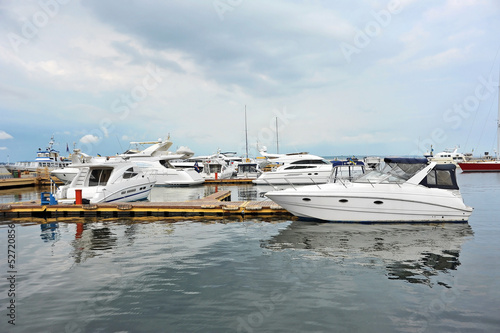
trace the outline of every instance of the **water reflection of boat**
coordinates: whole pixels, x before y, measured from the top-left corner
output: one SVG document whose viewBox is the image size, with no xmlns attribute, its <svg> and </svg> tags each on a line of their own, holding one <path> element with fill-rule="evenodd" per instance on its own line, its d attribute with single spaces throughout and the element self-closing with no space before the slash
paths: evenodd
<svg viewBox="0 0 500 333">
<path fill-rule="evenodd" d="M 46 242 L 56 241 L 60 239 L 61 235 L 60 234 L 59 227 L 58 223 L 54 222 L 55 223 L 46 223 L 40 224 L 41 232 L 40 236 L 43 241 Z"/>
<path fill-rule="evenodd" d="M 263 246 L 272 249 L 280 250 L 287 249 L 301 249 L 313 251 L 317 255 L 353 261 L 363 265 L 376 259 L 386 268 L 388 279 L 403 280 L 412 283 L 419 283 L 430 284 L 430 277 L 440 273 L 455 270 L 460 265 L 459 256 L 462 245 L 467 239 L 473 236 L 473 232 L 469 224 L 415 224 L 365 225 L 361 226 L 349 224 L 327 224 L 311 222 L 292 222 L 288 227 L 269 240 L 264 242 Z"/>
<path fill-rule="evenodd" d="M 86 223 L 76 223 L 76 230 L 75 239 L 73 242 L 74 250 L 72 256 L 74 257 L 75 263 L 83 263 L 88 259 L 97 256 L 102 255 L 105 251 L 110 250 L 116 247 L 118 238 L 114 232 L 106 225 L 94 224 L 90 225 Z"/>
</svg>

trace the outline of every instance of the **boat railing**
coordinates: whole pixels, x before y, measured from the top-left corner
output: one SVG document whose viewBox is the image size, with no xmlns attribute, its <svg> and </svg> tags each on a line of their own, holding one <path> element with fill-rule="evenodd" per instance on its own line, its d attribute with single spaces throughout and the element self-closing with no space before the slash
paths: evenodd
<svg viewBox="0 0 500 333">
<path fill-rule="evenodd" d="M 321 188 L 318 183 L 315 182 L 313 178 L 310 178 L 310 179 L 314 185 L 315 184 L 320 190 Z"/>
<path fill-rule="evenodd" d="M 343 180 L 339 178 L 336 178 L 336 181 L 334 181 L 335 183 L 338 179 L 338 182 L 342 184 L 346 189 L 347 187 L 347 186 Z"/>
<path fill-rule="evenodd" d="M 275 186 L 266 179 L 264 178 L 263 180 L 269 185 L 272 187 L 274 188 L 272 189 L 279 190 L 279 188 Z"/>
<path fill-rule="evenodd" d="M 293 189 L 297 190 L 295 187 L 292 182 L 289 182 L 291 181 L 287 178 L 285 178 L 286 182 L 290 185 L 293 187 L 291 188 L 295 188 Z"/>
</svg>

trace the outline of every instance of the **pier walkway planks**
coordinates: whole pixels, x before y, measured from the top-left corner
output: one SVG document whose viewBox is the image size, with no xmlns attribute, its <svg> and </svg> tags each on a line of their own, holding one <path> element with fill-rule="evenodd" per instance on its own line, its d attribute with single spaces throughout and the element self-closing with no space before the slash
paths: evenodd
<svg viewBox="0 0 500 333">
<path fill-rule="evenodd" d="M 100 217 L 105 218 L 128 217 L 204 217 L 217 216 L 221 217 L 238 216 L 275 216 L 292 217 L 290 213 L 272 201 L 227 201 L 231 195 L 231 191 L 225 190 L 213 194 L 202 199 L 183 202 L 149 202 L 115 203 L 72 205 L 63 204 L 57 205 L 42 205 L 38 203 L 16 203 L 0 205 L 0 218 L 24 218 L 29 217 L 42 218 L 75 217 Z"/>
</svg>

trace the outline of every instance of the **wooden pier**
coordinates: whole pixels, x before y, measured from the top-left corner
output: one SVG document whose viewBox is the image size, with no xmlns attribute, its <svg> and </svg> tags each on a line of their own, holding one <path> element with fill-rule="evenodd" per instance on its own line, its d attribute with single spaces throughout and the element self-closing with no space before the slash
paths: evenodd
<svg viewBox="0 0 500 333">
<path fill-rule="evenodd" d="M 229 201 L 232 191 L 226 190 L 217 192 L 205 198 L 186 202 L 147 202 L 86 204 L 80 205 L 72 204 L 42 205 L 38 203 L 22 203 L 0 204 L 0 218 L 10 219 L 15 218 L 41 218 L 45 219 L 62 218 L 82 218 L 86 217 L 109 218 L 134 217 L 217 217 L 245 216 L 260 217 L 266 216 L 290 218 L 291 214 L 280 206 L 271 201 Z"/>
</svg>

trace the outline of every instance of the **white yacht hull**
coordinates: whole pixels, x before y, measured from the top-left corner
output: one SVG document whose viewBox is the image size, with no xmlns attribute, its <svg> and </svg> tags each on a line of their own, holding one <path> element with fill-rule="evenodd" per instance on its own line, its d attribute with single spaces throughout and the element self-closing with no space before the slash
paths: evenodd
<svg viewBox="0 0 500 333">
<path fill-rule="evenodd" d="M 50 173 L 51 175 L 56 177 L 60 180 L 65 183 L 70 183 L 74 178 L 77 174 L 79 170 L 78 168 L 67 167 L 65 168 L 61 168 L 52 170 Z"/>
<path fill-rule="evenodd" d="M 322 185 L 322 191 L 317 191 L 318 186 L 307 186 L 296 190 L 292 189 L 269 192 L 265 195 L 296 216 L 303 218 L 316 219 L 334 222 L 388 222 L 392 223 L 401 222 L 467 222 L 472 212 L 472 208 L 465 206 L 459 191 L 451 191 L 412 185 L 378 184 L 374 187 L 369 184 L 354 184 L 348 182 L 345 186 L 337 183 Z"/>
<path fill-rule="evenodd" d="M 130 184 L 124 187 L 122 186 L 117 187 L 109 186 L 99 186 L 90 188 L 88 187 L 81 188 L 82 192 L 82 198 L 87 200 L 91 203 L 120 202 L 129 202 L 146 200 L 155 182 L 138 182 L 134 184 Z M 63 204 L 71 204 L 75 202 L 76 198 L 76 190 L 79 189 L 66 186 L 62 186 L 56 194 L 57 202 Z"/>
<path fill-rule="evenodd" d="M 168 171 L 156 174 L 156 180 L 157 178 L 156 186 L 191 186 L 203 184 L 205 180 L 199 173 L 194 170 L 185 170 L 169 169 L 165 169 Z"/>
</svg>

